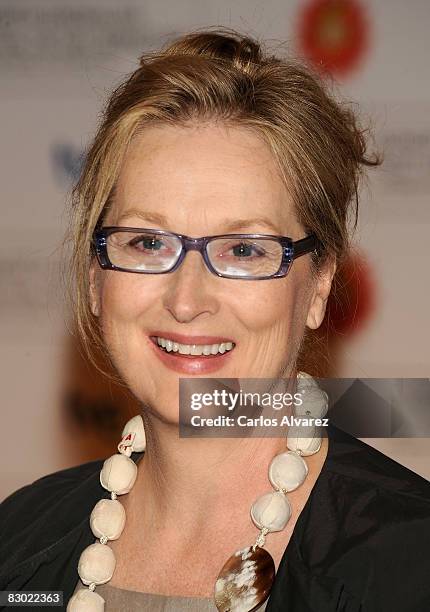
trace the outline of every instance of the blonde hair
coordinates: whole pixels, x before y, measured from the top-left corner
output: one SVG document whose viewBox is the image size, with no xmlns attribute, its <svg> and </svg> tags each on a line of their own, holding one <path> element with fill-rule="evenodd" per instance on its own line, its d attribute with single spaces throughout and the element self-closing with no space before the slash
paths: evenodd
<svg viewBox="0 0 430 612">
<path fill-rule="evenodd" d="M 235 126 L 249 128 L 262 137 L 271 149 L 293 200 L 297 217 L 307 233 L 314 233 L 322 246 L 321 251 L 312 255 L 312 271 L 316 274 L 327 257 L 334 257 L 339 264 L 347 254 L 350 246 L 349 214 L 355 201 L 354 230 L 357 224 L 358 202 L 358 185 L 363 167 L 380 163 L 376 156 L 366 157 L 366 131 L 359 128 L 357 118 L 351 109 L 337 101 L 314 71 L 297 60 L 279 58 L 266 52 L 257 40 L 226 28 L 216 28 L 203 31 L 195 31 L 173 41 L 160 51 L 147 53 L 141 56 L 138 68 L 113 91 L 104 109 L 101 123 L 87 153 L 80 177 L 72 191 L 69 228 L 66 239 L 71 245 L 68 285 L 71 309 L 79 338 L 89 360 L 100 370 L 100 351 L 107 357 L 98 320 L 91 312 L 89 294 L 89 267 L 94 254 L 91 248 L 92 235 L 97 224 L 101 225 L 111 203 L 122 160 L 132 139 L 146 127 L 157 123 L 184 126 L 196 121 L 221 121 Z"/>
</svg>

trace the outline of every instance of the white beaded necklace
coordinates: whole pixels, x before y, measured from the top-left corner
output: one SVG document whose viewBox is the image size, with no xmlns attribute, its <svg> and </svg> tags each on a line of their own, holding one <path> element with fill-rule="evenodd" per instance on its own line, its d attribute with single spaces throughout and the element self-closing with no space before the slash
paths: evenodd
<svg viewBox="0 0 430 612">
<path fill-rule="evenodd" d="M 216 580 L 214 595 L 215 605 L 220 612 L 253 612 L 268 598 L 275 576 L 275 566 L 272 556 L 263 547 L 267 533 L 283 530 L 291 516 L 291 507 L 286 494 L 293 491 L 303 483 L 308 473 L 308 467 L 303 457 L 317 453 L 321 447 L 321 437 L 314 426 L 301 427 L 293 425 L 288 429 L 287 446 L 289 450 L 276 455 L 269 466 L 269 480 L 275 490 L 262 495 L 253 504 L 250 511 L 251 519 L 261 531 L 253 545 L 237 551 L 225 563 Z M 101 499 L 95 506 L 90 516 L 91 530 L 98 540 L 83 550 L 78 563 L 78 573 L 82 582 L 89 588 L 77 591 L 69 601 L 66 612 L 103 612 L 105 601 L 94 589 L 98 585 L 105 584 L 112 578 L 116 563 L 115 555 L 106 542 L 119 538 L 125 526 L 125 509 L 116 497 L 128 493 L 134 485 L 137 475 L 137 465 L 130 457 L 132 453 L 144 451 L 146 447 L 146 440 L 142 417 L 138 415 L 129 420 L 123 430 L 117 453 L 105 460 L 100 475 L 100 484 L 111 493 L 111 499 Z M 297 389 L 304 400 L 300 410 L 296 409 L 296 416 L 305 416 L 311 418 L 320 418 L 327 413 L 328 398 L 309 374 L 300 371 L 297 375 Z"/>
</svg>

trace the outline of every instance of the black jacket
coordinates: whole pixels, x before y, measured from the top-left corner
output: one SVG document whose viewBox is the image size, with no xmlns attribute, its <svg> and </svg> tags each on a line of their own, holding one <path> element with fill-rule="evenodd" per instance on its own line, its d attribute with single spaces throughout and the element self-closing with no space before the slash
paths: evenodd
<svg viewBox="0 0 430 612">
<path fill-rule="evenodd" d="M 359 440 L 330 424 L 328 454 L 322 470 L 298 520 L 279 567 L 265 612 L 430 612 L 430 482 Z M 78 581 L 77 566 L 80 555 L 84 548 L 95 541 L 89 525 L 89 516 L 96 502 L 110 494 L 100 486 L 99 475 L 103 460 L 98 460 L 48 475 L 14 492 L 0 506 L 0 590 L 63 590 L 66 605 Z M 138 462 L 144 453 L 134 453 L 131 458 Z"/>
</svg>

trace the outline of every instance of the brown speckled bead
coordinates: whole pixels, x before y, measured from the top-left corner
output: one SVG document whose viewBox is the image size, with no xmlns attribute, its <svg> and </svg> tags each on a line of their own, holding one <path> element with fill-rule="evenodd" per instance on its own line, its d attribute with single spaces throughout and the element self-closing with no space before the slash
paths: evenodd
<svg viewBox="0 0 430 612">
<path fill-rule="evenodd" d="M 219 612 L 251 612 L 257 609 L 268 597 L 275 577 L 275 565 L 272 557 L 265 549 L 258 547 L 253 551 L 251 546 L 237 552 L 229 558 L 219 573 L 215 586 L 215 603 Z"/>
</svg>

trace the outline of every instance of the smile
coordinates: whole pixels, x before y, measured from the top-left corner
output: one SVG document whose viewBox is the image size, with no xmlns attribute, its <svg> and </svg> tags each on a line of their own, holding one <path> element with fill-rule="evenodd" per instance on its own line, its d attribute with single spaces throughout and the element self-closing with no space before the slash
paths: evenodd
<svg viewBox="0 0 430 612">
<path fill-rule="evenodd" d="M 175 333 L 164 333 L 160 332 L 152 332 L 149 336 L 150 343 L 156 355 L 167 368 L 182 374 L 189 375 L 199 374 L 204 375 L 214 372 L 224 367 L 230 359 L 236 345 L 230 338 L 211 336 L 187 336 Z"/>
</svg>

